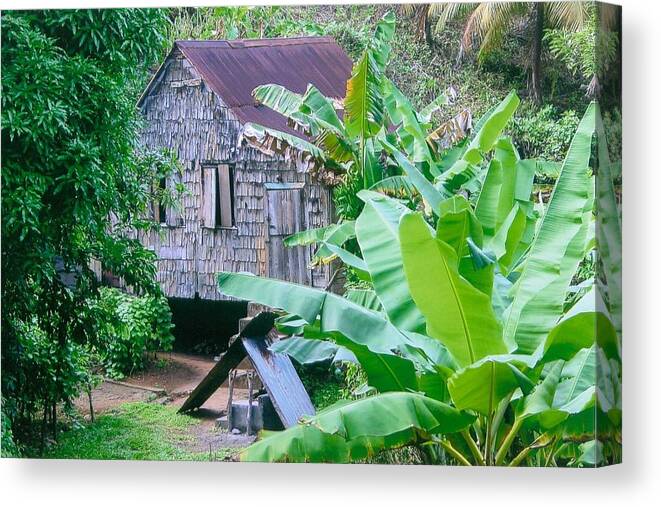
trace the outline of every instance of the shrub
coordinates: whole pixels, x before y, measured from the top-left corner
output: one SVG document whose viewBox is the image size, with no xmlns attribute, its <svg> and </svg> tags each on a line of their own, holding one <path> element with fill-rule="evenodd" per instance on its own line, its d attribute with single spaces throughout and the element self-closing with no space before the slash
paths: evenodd
<svg viewBox="0 0 661 507">
<path fill-rule="evenodd" d="M 2 403 L 2 407 L 0 416 L 1 420 L 1 440 L 0 455 L 2 458 L 15 457 L 21 457 L 21 449 L 15 441 L 11 425 L 11 420 L 5 413 L 4 409 L 5 405 L 5 401 L 3 398 Z"/>
<path fill-rule="evenodd" d="M 121 377 L 144 366 L 145 352 L 159 350 L 170 350 L 174 341 L 172 333 L 171 315 L 166 299 L 162 297 L 146 296 L 136 297 L 111 288 L 103 288 L 100 292 L 100 298 L 97 305 L 103 316 L 97 347 L 101 362 L 107 374 L 112 377 Z"/>
<path fill-rule="evenodd" d="M 513 119 L 509 129 L 512 136 L 516 141 L 517 147 L 522 158 L 539 158 L 550 161 L 562 162 L 579 122 L 579 116 L 572 109 L 559 114 L 555 107 L 548 105 L 537 110 L 531 109 L 523 111 Z"/>
</svg>

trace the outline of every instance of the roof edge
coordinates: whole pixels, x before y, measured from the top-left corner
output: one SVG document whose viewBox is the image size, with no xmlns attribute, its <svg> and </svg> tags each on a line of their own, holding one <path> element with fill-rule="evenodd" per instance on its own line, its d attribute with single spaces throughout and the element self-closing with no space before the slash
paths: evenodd
<svg viewBox="0 0 661 507">
<path fill-rule="evenodd" d="M 222 40 L 206 39 L 201 39 L 179 40 L 174 41 L 174 45 L 182 45 L 192 47 L 216 46 L 225 47 L 229 49 L 235 49 L 251 47 L 276 46 L 295 45 L 302 44 L 317 43 L 328 44 L 337 43 L 333 37 L 329 36 L 300 36 L 296 37 L 285 37 L 263 38 Z"/>
</svg>

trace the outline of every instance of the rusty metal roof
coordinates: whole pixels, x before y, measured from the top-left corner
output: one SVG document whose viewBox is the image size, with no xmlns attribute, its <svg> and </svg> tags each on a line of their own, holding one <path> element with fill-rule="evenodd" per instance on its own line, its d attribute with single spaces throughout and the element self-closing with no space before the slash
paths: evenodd
<svg viewBox="0 0 661 507">
<path fill-rule="evenodd" d="M 299 37 L 293 38 L 259 39 L 223 41 L 176 41 L 176 45 L 195 68 L 205 82 L 223 101 L 232 111 L 241 123 L 251 122 L 297 135 L 301 135 L 289 127 L 285 118 L 271 109 L 256 103 L 251 93 L 257 86 L 272 83 L 281 85 L 294 92 L 304 93 L 308 84 L 312 84 L 328 97 L 341 99 L 345 96 L 347 80 L 351 75 L 352 62 L 332 37 Z"/>
</svg>

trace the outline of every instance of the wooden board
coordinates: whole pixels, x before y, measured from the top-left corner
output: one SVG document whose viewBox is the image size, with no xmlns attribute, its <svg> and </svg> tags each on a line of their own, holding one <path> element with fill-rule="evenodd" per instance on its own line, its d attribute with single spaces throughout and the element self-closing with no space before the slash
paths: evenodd
<svg viewBox="0 0 661 507">
<path fill-rule="evenodd" d="M 305 247 L 285 247 L 284 240 L 287 236 L 305 229 L 302 204 L 303 188 L 297 185 L 287 186 L 283 184 L 279 186 L 267 186 L 268 257 L 268 273 L 269 277 L 306 285 L 310 285 L 309 254 L 309 249 Z"/>
<path fill-rule="evenodd" d="M 202 183 L 203 192 L 202 201 L 202 226 L 208 228 L 216 228 L 216 211 L 217 167 L 213 166 L 203 166 Z"/>
<path fill-rule="evenodd" d="M 222 164 L 218 166 L 218 188 L 220 203 L 220 226 L 228 228 L 233 226 L 233 215 L 232 192 L 231 187 L 232 183 L 230 166 L 226 164 Z"/>
</svg>

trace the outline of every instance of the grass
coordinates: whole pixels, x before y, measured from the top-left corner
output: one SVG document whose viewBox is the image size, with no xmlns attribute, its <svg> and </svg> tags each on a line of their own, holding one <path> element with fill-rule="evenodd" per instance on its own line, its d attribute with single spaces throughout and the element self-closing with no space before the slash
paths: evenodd
<svg viewBox="0 0 661 507">
<path fill-rule="evenodd" d="M 223 459 L 229 451 L 222 449 L 215 451 L 212 457 L 208 452 L 192 452 L 186 449 L 186 444 L 192 441 L 194 437 L 190 432 L 199 422 L 189 416 L 177 414 L 174 408 L 156 404 L 140 402 L 125 404 L 97 418 L 95 422 L 66 432 L 60 435 L 58 443 L 47 451 L 45 458 L 66 459 L 131 460 L 146 460 L 159 461 L 172 460 L 203 461 L 213 459 Z"/>
</svg>

